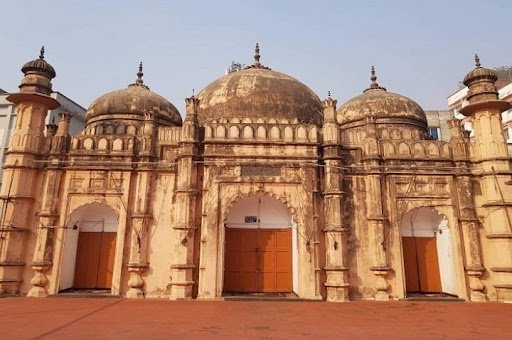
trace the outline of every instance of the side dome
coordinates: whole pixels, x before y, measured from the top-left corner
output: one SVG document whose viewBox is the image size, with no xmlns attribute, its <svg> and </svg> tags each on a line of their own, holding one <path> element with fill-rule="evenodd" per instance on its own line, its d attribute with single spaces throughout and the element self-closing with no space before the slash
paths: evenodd
<svg viewBox="0 0 512 340">
<path fill-rule="evenodd" d="M 140 125 L 144 119 L 145 113 L 152 112 L 155 114 L 155 120 L 158 125 L 171 126 L 182 126 L 182 119 L 180 114 L 176 107 L 166 99 L 150 90 L 148 86 L 144 85 L 142 78 L 142 63 L 140 63 L 139 70 L 137 74 L 138 78 L 134 83 L 125 88 L 108 93 L 95 100 L 89 107 L 86 114 L 87 127 L 105 122 L 116 123 L 120 121 L 128 121 L 133 124 Z"/>
<path fill-rule="evenodd" d="M 284 119 L 293 120 L 297 118 L 298 122 L 322 125 L 322 103 L 316 94 L 308 87 L 299 81 L 285 74 L 274 71 L 260 64 L 259 46 L 256 44 L 255 63 L 241 70 L 232 72 L 211 83 L 198 93 L 199 105 L 198 118 L 201 124 L 219 118 L 264 118 Z"/>
<path fill-rule="evenodd" d="M 413 121 L 418 125 L 425 127 L 427 126 L 427 121 L 426 116 L 423 110 L 416 102 L 409 98 L 395 93 L 389 92 L 385 88 L 378 85 L 374 67 L 372 67 L 371 76 L 372 83 L 368 89 L 364 90 L 362 94 L 349 100 L 337 109 L 337 121 L 339 125 L 343 125 L 360 121 L 364 121 L 367 117 L 372 116 L 377 119 L 377 122 L 392 122 L 397 119 Z"/>
</svg>

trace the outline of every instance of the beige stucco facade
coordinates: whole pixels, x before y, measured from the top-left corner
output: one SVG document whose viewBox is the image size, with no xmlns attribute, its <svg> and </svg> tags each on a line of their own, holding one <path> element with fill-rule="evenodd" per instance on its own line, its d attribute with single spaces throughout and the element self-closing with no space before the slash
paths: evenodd
<svg viewBox="0 0 512 340">
<path fill-rule="evenodd" d="M 63 113 L 57 126 L 44 124 L 46 112 L 58 104 L 50 95 L 54 69 L 41 58 L 26 64 L 20 92 L 8 98 L 17 105 L 17 119 L 6 163 L 1 191 L 3 202 L 0 235 L 0 293 L 44 297 L 76 287 L 76 273 L 83 270 L 78 259 L 82 232 L 116 232 L 109 260 L 109 288 L 112 294 L 131 298 L 214 299 L 224 296 L 225 273 L 231 250 L 226 250 L 226 227 L 263 228 L 279 220 L 289 221 L 279 228 L 292 228 L 292 241 L 289 247 L 293 293 L 301 298 L 341 302 L 352 300 L 397 300 L 411 295 L 403 237 L 430 237 L 437 246 L 435 270 L 440 277 L 440 292 L 471 301 L 512 301 L 512 200 L 510 159 L 500 123 L 500 114 L 509 105 L 497 99 L 492 72 L 478 66 L 465 77 L 472 96 L 463 113 L 474 117 L 475 137 L 471 142 L 457 119 L 449 121 L 451 141 L 429 140 L 425 114 L 419 105 L 378 85 L 373 70 L 371 86 L 361 95 L 340 106 L 330 96 L 323 102 L 301 82 L 261 65 L 258 48 L 254 64 L 214 82 L 196 96 L 186 99 L 187 111 L 183 122 L 174 106 L 149 90 L 142 80 L 142 65 L 135 84 L 101 97 L 88 108 L 86 128 L 78 135 L 69 136 L 69 115 Z M 245 213 L 248 200 L 265 203 L 254 213 Z M 423 288 L 414 293 L 431 293 Z"/>
</svg>

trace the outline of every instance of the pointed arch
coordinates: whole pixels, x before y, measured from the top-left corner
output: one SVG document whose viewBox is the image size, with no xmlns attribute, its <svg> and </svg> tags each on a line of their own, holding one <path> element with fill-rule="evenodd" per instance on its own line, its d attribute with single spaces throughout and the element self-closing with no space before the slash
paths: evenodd
<svg viewBox="0 0 512 340">
<path fill-rule="evenodd" d="M 405 286 L 406 293 L 444 293 L 457 295 L 457 279 L 455 273 L 455 259 L 452 242 L 454 237 L 447 217 L 436 208 L 425 206 L 409 209 L 401 218 L 401 233 Z"/>
<path fill-rule="evenodd" d="M 64 239 L 64 244 L 59 283 L 59 291 L 72 287 L 79 288 L 97 288 L 108 289 L 112 287 L 115 260 L 116 253 L 123 253 L 116 251 L 116 245 L 119 222 L 119 213 L 108 203 L 93 201 L 81 205 L 73 210 L 67 218 Z"/>
</svg>

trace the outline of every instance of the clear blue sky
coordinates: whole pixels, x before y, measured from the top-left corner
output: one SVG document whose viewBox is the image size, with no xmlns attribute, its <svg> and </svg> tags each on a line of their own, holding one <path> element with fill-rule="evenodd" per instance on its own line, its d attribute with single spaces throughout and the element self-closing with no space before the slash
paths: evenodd
<svg viewBox="0 0 512 340">
<path fill-rule="evenodd" d="M 54 88 L 86 107 L 98 96 L 133 82 L 139 61 L 144 61 L 144 80 L 151 89 L 170 100 L 184 113 L 184 98 L 190 96 L 193 88 L 197 91 L 221 76 L 233 60 L 248 64 L 252 62 L 255 42 L 260 42 L 263 64 L 297 78 L 311 88 L 323 99 L 329 89 L 340 104 L 359 93 L 368 86 L 370 66 L 375 64 L 379 83 L 392 91 L 411 97 L 425 109 L 445 109 L 447 96 L 457 89 L 457 84 L 474 65 L 473 54 L 478 53 L 484 66 L 491 67 L 512 64 L 511 24 L 512 0 L 445 0 L 417 1 L 411 0 L 379 1 L 277 0 L 269 1 L 215 0 L 178 1 L 64 0 L 28 1 L 19 0 L 2 2 L 0 25 L 0 89 L 16 91 L 22 76 L 20 69 L 24 62 L 37 58 L 41 44 L 46 47 L 46 60 L 56 68 L 57 78 L 53 80 Z"/>
</svg>

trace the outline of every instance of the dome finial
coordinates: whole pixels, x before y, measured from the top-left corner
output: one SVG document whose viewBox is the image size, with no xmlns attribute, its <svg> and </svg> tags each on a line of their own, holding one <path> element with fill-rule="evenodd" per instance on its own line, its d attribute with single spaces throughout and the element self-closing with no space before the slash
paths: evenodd
<svg viewBox="0 0 512 340">
<path fill-rule="evenodd" d="M 45 50 L 43 45 L 40 50 L 40 54 L 39 59 L 43 60 L 44 58 L 44 56 Z"/>
<path fill-rule="evenodd" d="M 145 85 L 143 80 L 142 78 L 144 74 L 143 71 L 143 65 L 142 61 L 140 61 L 138 71 L 136 74 L 137 76 L 137 78 L 134 83 L 133 83 L 128 86 L 140 86 L 149 90 L 149 87 Z"/>
<path fill-rule="evenodd" d="M 259 67 L 260 65 L 260 54 L 259 43 L 256 43 L 254 59 L 254 66 Z"/>
<path fill-rule="evenodd" d="M 265 66 L 260 63 L 260 52 L 259 43 L 256 43 L 255 49 L 254 60 L 253 64 L 251 65 L 249 65 L 243 68 L 245 70 L 254 68 L 261 69 L 265 69 L 270 70 L 270 68 Z"/>
<path fill-rule="evenodd" d="M 478 57 L 478 54 L 475 54 L 475 65 L 477 68 L 481 67 L 479 55 Z"/>
<path fill-rule="evenodd" d="M 137 78 L 136 83 L 141 85 L 143 84 L 143 80 L 142 79 L 143 75 L 144 75 L 142 71 L 143 71 L 143 65 L 142 60 L 139 64 L 139 69 L 137 73 L 138 80 Z"/>
<path fill-rule="evenodd" d="M 372 82 L 371 84 L 371 88 L 372 87 L 378 86 L 377 81 L 376 83 L 377 78 L 375 70 L 375 68 L 373 65 L 371 68 L 371 78 L 370 78 Z"/>
<path fill-rule="evenodd" d="M 329 89 L 328 94 L 328 98 L 331 98 L 331 92 Z"/>
<path fill-rule="evenodd" d="M 386 91 L 386 88 L 385 88 L 381 86 L 377 83 L 377 78 L 375 68 L 373 65 L 371 68 L 371 76 L 370 78 L 371 82 L 370 87 L 363 91 L 364 92 L 365 92 L 369 90 L 382 90 Z"/>
</svg>

